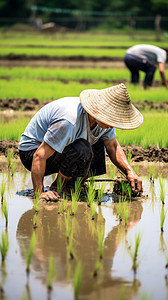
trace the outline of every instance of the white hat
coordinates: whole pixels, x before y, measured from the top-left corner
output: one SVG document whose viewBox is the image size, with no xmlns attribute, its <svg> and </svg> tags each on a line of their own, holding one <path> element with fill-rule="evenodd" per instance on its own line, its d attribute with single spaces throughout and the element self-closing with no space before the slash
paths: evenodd
<svg viewBox="0 0 168 300">
<path fill-rule="evenodd" d="M 93 117 L 99 121 L 110 126 L 122 129 L 133 129 L 137 128 L 142 125 L 143 121 L 143 117 L 142 115 L 131 102 L 131 100 L 126 87 L 123 83 L 115 86 L 100 90 L 92 89 L 85 90 L 81 92 L 80 96 L 80 100 L 82 105 L 87 112 Z"/>
</svg>

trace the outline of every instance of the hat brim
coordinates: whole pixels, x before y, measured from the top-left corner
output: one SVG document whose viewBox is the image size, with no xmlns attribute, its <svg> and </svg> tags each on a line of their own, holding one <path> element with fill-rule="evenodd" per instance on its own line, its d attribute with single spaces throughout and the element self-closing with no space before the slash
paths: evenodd
<svg viewBox="0 0 168 300">
<path fill-rule="evenodd" d="M 121 129 L 127 129 L 125 130 L 134 129 L 140 127 L 143 123 L 143 117 L 139 110 L 129 101 L 122 101 L 118 100 L 121 95 L 117 94 L 115 89 L 113 92 L 112 88 L 109 92 L 109 88 L 101 90 L 91 89 L 82 91 L 80 95 L 80 100 L 82 105 L 87 112 L 93 117 L 99 121 L 109 126 L 114 127 Z"/>
</svg>

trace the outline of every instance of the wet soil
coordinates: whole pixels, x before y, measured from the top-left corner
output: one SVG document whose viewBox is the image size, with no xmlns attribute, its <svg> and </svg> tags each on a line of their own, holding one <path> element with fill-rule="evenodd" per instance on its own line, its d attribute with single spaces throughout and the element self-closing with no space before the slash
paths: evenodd
<svg viewBox="0 0 168 300">
<path fill-rule="evenodd" d="M 29 98 L 10 98 L 8 99 L 0 99 L 0 109 L 1 111 L 5 111 L 11 109 L 15 111 L 21 110 L 22 111 L 33 111 L 40 108 L 51 101 L 53 100 L 40 101 L 39 99 L 35 98 L 27 99 Z M 134 102 L 134 104 L 140 111 L 143 110 L 152 110 L 152 109 L 160 111 L 161 110 L 168 111 L 168 102 L 164 101 L 162 101 L 158 103 L 154 101 L 145 100 L 144 102 L 140 101 Z M 79 81 L 84 84 L 84 83 L 88 83 L 88 80 L 83 79 L 83 80 Z"/>
<path fill-rule="evenodd" d="M 43 60 L 52 61 L 50 60 L 59 61 L 70 61 L 68 60 L 75 61 L 84 61 L 82 62 L 89 61 L 123 61 L 123 57 L 117 57 L 101 56 L 97 57 L 93 56 L 75 55 L 67 56 L 56 56 L 40 55 L 36 55 L 16 54 L 11 53 L 9 54 L 0 56 L 0 60 L 21 60 L 19 61 L 26 60 Z"/>
<path fill-rule="evenodd" d="M 4 59 L 0 59 L 0 66 L 13 67 L 20 66 L 39 67 L 48 67 L 53 68 L 58 67 L 67 68 L 65 67 L 78 68 L 90 68 L 88 67 L 94 68 L 98 67 L 103 68 L 122 68 L 125 66 L 124 61 L 110 61 L 98 60 L 100 61 L 84 60 L 86 61 L 76 60 L 66 59 L 65 61 L 61 60 L 54 59 L 54 60 L 43 59 L 31 60 L 22 60 L 17 59 L 11 60 L 13 59 L 8 59 L 4 57 Z"/>
<path fill-rule="evenodd" d="M 141 146 L 136 146 L 133 145 L 129 146 L 123 146 L 123 149 L 126 154 L 129 151 L 132 155 L 132 162 L 141 162 L 145 161 L 150 162 L 160 162 L 167 163 L 168 161 L 168 148 L 159 148 L 155 146 L 150 146 L 146 149 L 142 149 L 144 148 Z M 18 142 L 19 141 L 1 140 L 0 141 L 0 152 L 1 162 L 3 161 L 3 157 L 5 161 L 6 160 L 5 155 L 7 155 L 8 151 L 9 151 L 13 150 L 14 154 L 14 157 L 17 158 L 19 157 Z M 108 160 L 108 156 L 106 154 L 106 156 Z"/>
</svg>

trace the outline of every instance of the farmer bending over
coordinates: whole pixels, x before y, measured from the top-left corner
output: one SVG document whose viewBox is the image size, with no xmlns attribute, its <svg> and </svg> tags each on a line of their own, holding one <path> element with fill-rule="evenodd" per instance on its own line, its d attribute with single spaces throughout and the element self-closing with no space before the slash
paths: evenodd
<svg viewBox="0 0 168 300">
<path fill-rule="evenodd" d="M 19 145 L 19 150 L 21 161 L 26 168 L 31 171 L 34 192 L 40 192 L 40 199 L 49 200 L 58 200 L 57 185 L 58 180 L 62 180 L 64 190 L 70 183 L 75 182 L 77 177 L 87 178 L 90 171 L 95 175 L 100 175 L 106 173 L 105 158 L 105 152 L 104 145 L 111 160 L 127 177 L 130 182 L 132 189 L 137 192 L 142 190 L 142 181 L 135 173 L 129 164 L 123 151 L 119 143 L 116 138 L 115 127 L 122 129 L 133 129 L 142 125 L 143 121 L 143 117 L 139 111 L 133 106 L 126 88 L 124 84 L 120 84 L 112 87 L 100 90 L 91 89 L 82 91 L 79 97 L 66 97 L 49 103 L 39 110 L 31 120 L 22 135 Z M 44 177 L 54 173 L 58 173 L 56 179 L 51 185 L 49 191 L 44 192 L 44 188 L 43 181 Z"/>
<path fill-rule="evenodd" d="M 131 82 L 135 84 L 139 83 L 139 71 L 142 71 L 146 73 L 144 81 L 144 88 L 147 89 L 150 85 L 151 87 L 157 64 L 159 69 L 162 83 L 164 85 L 168 88 L 168 84 L 166 80 L 164 65 L 166 62 L 166 58 L 167 56 L 166 51 L 158 47 L 151 45 L 147 45 L 144 44 L 140 45 L 136 45 L 128 49 L 124 58 L 126 66 L 127 66 L 131 73 Z"/>
</svg>

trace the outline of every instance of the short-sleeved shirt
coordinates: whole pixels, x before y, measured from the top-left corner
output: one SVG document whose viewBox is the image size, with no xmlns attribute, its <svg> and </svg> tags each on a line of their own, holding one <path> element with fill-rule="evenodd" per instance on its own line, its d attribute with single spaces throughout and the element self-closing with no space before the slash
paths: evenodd
<svg viewBox="0 0 168 300">
<path fill-rule="evenodd" d="M 149 45 L 141 44 L 143 45 L 136 45 L 128 49 L 126 53 L 137 57 L 142 59 L 147 60 L 153 64 L 156 64 L 160 62 L 165 64 L 166 60 L 167 55 L 165 50 L 158 47 L 157 46 Z"/>
<path fill-rule="evenodd" d="M 30 121 L 21 137 L 19 144 L 19 150 L 26 151 L 38 148 L 43 141 L 44 141 L 56 151 L 62 153 L 65 147 L 76 140 L 82 138 L 89 141 L 91 145 L 95 144 L 99 139 L 106 140 L 111 140 L 115 138 L 115 128 L 110 128 L 104 129 L 96 125 L 93 130 L 90 129 L 90 125 L 89 121 L 88 114 L 81 105 L 79 97 L 67 97 L 57 100 L 53 101 L 41 108 Z"/>
</svg>

